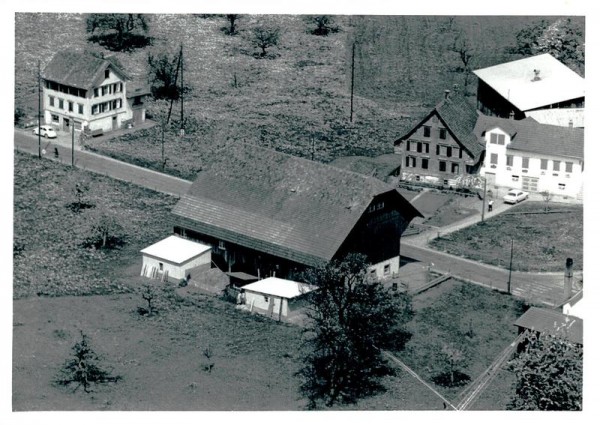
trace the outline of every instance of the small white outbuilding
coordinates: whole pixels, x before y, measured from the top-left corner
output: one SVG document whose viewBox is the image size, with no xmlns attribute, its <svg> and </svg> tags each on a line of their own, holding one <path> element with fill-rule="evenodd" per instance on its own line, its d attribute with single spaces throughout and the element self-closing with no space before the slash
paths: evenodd
<svg viewBox="0 0 600 425">
<path fill-rule="evenodd" d="M 206 265 L 209 269 L 211 262 L 211 247 L 173 235 L 141 250 L 143 261 L 141 275 L 165 281 L 169 278 L 180 280 L 186 278 L 190 270 L 200 266 Z"/>
<path fill-rule="evenodd" d="M 252 311 L 257 311 L 272 317 L 277 317 L 279 321 L 283 317 L 287 317 L 296 307 L 300 307 L 300 300 L 302 296 L 314 290 L 313 286 L 307 284 L 279 278 L 275 277 L 270 277 L 265 279 L 246 285 L 241 288 L 245 296 L 244 304 Z"/>
</svg>

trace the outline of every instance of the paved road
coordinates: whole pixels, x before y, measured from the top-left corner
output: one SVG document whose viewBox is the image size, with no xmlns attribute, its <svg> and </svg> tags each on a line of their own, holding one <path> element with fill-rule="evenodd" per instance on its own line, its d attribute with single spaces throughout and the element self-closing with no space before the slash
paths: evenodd
<svg viewBox="0 0 600 425">
<path fill-rule="evenodd" d="M 75 148 L 74 162 L 76 167 L 115 178 L 120 180 L 130 182 L 157 191 L 176 196 L 186 193 L 192 182 L 140 167 L 93 153 Z M 71 164 L 71 147 L 65 137 L 60 140 L 50 140 L 42 138 L 42 147 L 45 151 L 45 157 L 67 164 Z M 14 137 L 16 150 L 38 155 L 38 138 L 27 131 L 15 130 Z M 55 147 L 58 151 L 58 159 L 55 158 L 54 151 Z"/>
</svg>

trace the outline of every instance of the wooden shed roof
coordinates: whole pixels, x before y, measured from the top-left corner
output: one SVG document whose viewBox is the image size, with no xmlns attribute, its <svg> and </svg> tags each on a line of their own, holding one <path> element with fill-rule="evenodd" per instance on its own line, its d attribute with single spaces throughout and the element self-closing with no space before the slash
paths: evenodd
<svg viewBox="0 0 600 425">
<path fill-rule="evenodd" d="M 400 211 L 407 221 L 421 214 L 394 188 L 377 179 L 316 162 L 243 143 L 223 149 L 200 174 L 187 193 L 181 198 L 172 211 L 177 221 L 185 223 L 197 231 L 219 239 L 308 265 L 316 265 L 332 259 L 374 197 L 386 193 L 392 193 Z"/>
</svg>

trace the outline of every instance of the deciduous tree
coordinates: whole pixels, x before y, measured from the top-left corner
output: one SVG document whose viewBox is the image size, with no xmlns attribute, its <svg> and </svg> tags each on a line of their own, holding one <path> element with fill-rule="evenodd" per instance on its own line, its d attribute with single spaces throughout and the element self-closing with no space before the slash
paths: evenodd
<svg viewBox="0 0 600 425">
<path fill-rule="evenodd" d="M 518 32 L 516 36 L 516 45 L 508 49 L 510 53 L 526 56 L 530 56 L 545 53 L 549 53 L 554 57 L 562 62 L 578 73 L 584 76 L 585 60 L 585 41 L 583 24 L 578 21 L 567 18 L 560 18 L 553 22 L 542 20 Z"/>
<path fill-rule="evenodd" d="M 313 16 L 307 16 L 306 21 L 310 24 L 317 27 L 311 29 L 311 34 L 321 36 L 328 36 L 330 33 L 339 31 L 339 28 L 335 25 L 335 21 L 333 17 L 329 15 L 317 15 Z"/>
<path fill-rule="evenodd" d="M 581 346 L 569 341 L 561 332 L 569 332 L 569 322 L 562 326 L 558 336 L 542 333 L 528 332 L 525 338 L 525 349 L 509 362 L 509 369 L 515 373 L 517 381 L 514 395 L 508 407 L 513 410 L 581 410 L 582 403 L 583 352 Z"/>
<path fill-rule="evenodd" d="M 280 31 L 279 27 L 265 26 L 259 26 L 253 28 L 251 41 L 254 46 L 260 48 L 262 52 L 258 55 L 261 59 L 267 56 L 267 48 L 272 47 L 277 45 L 279 41 Z"/>
<path fill-rule="evenodd" d="M 305 280 L 319 287 L 310 295 L 309 324 L 305 329 L 306 353 L 303 367 L 298 373 L 303 379 L 301 389 L 310 401 L 310 407 L 314 408 L 323 403 L 330 405 L 339 402 L 352 402 L 381 388 L 380 378 L 393 372 L 387 365 L 380 349 L 401 349 L 409 336 L 404 327 L 412 315 L 411 299 L 405 294 L 383 287 L 382 283 L 368 279 L 365 256 L 352 254 L 342 261 L 335 261 L 306 273 Z"/>
<path fill-rule="evenodd" d="M 144 47 L 151 43 L 152 38 L 147 35 L 148 29 L 146 18 L 143 14 L 101 14 L 93 13 L 88 16 L 86 20 L 86 28 L 88 33 L 90 33 L 89 41 L 97 43 L 113 51 L 128 51 L 137 48 Z"/>
</svg>

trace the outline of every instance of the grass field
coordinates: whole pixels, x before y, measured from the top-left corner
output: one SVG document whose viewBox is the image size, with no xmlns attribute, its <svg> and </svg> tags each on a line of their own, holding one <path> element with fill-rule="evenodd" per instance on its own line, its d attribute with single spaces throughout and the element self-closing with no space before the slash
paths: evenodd
<svg viewBox="0 0 600 425">
<path fill-rule="evenodd" d="M 102 294 L 127 291 L 128 282 L 140 274 L 137 264 L 141 264 L 139 250 L 173 232 L 168 217 L 171 207 L 177 202 L 175 198 L 102 176 L 75 169 L 46 160 L 39 160 L 29 155 L 15 152 L 14 201 L 14 297 L 18 298 L 36 295 L 48 295 L 52 296 Z M 110 250 L 84 247 L 86 239 L 93 233 L 92 226 L 96 219 L 104 215 L 112 216 L 121 228 L 114 232 L 124 244 L 119 248 Z M 83 194 L 82 203 L 90 205 L 76 213 L 71 206 L 77 199 L 75 192 L 76 183 L 86 184 L 89 189 Z"/>
<path fill-rule="evenodd" d="M 468 375 L 474 381 L 517 336 L 517 329 L 512 324 L 524 312 L 523 303 L 507 295 L 474 285 L 465 283 L 452 279 L 414 297 L 413 304 L 416 314 L 408 328 L 414 333 L 405 350 L 399 354 L 400 358 L 450 400 L 454 400 L 464 387 L 447 388 L 434 383 L 434 378 L 445 371 L 445 363 L 442 353 L 442 347 L 446 344 L 459 350 L 464 358 L 459 370 Z M 494 410 L 503 410 L 510 397 L 511 375 L 507 373 L 498 376 L 492 383 L 490 390 L 495 387 L 498 391 L 491 398 L 485 397 L 475 407 L 479 409 Z"/>
<path fill-rule="evenodd" d="M 503 213 L 483 222 L 431 241 L 430 245 L 437 249 L 508 269 L 510 261 L 511 240 L 514 240 L 513 262 L 512 266 L 513 270 L 538 272 L 563 271 L 566 257 L 574 258 L 574 269 L 583 270 L 583 207 L 579 205 L 549 204 L 551 213 L 544 213 L 545 203 L 529 201 L 511 209 L 509 213 Z"/>
</svg>

